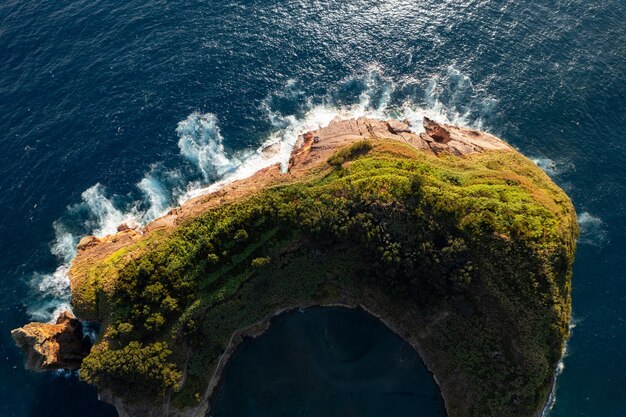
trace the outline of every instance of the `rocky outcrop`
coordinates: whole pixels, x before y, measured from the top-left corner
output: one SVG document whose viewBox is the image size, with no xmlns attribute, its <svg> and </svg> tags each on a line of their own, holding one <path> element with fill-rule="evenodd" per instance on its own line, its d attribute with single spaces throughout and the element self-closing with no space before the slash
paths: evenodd
<svg viewBox="0 0 626 417">
<path fill-rule="evenodd" d="M 448 144 L 452 139 L 449 130 L 442 125 L 437 123 L 430 119 L 426 118 L 424 120 L 424 127 L 426 130 L 427 135 L 431 137 L 435 142 L 444 144 Z"/>
<path fill-rule="evenodd" d="M 487 133 L 466 128 L 442 124 L 425 117 L 423 122 L 425 133 L 420 134 L 420 138 L 426 142 L 431 150 L 437 155 L 444 152 L 459 156 L 491 150 L 509 151 L 513 150 L 510 146 L 498 138 L 492 135 Z"/>
<path fill-rule="evenodd" d="M 409 133 L 411 132 L 410 123 L 411 122 L 405 121 L 390 120 L 386 122 L 388 127 L 389 131 L 394 134 Z"/>
<path fill-rule="evenodd" d="M 423 126 L 413 127 L 409 121 L 388 120 L 384 121 L 364 118 L 345 120 L 335 120 L 326 127 L 302 135 L 300 139 L 300 146 L 295 147 L 289 172 L 298 171 L 309 166 L 314 162 L 327 158 L 338 148 L 349 144 L 355 141 L 376 138 L 397 140 L 428 153 L 438 155 L 444 153 L 461 156 L 488 151 L 513 151 L 511 147 L 499 138 L 487 133 L 466 128 L 439 123 L 428 118 L 424 118 Z"/>
<path fill-rule="evenodd" d="M 34 322 L 12 331 L 12 336 L 17 345 L 25 352 L 25 363 L 27 368 L 36 371 L 42 371 L 58 369 L 79 369 L 84 358 L 88 355 L 91 345 L 89 341 L 83 336 L 83 327 L 80 321 L 67 311 L 60 315 L 55 324 Z"/>
</svg>

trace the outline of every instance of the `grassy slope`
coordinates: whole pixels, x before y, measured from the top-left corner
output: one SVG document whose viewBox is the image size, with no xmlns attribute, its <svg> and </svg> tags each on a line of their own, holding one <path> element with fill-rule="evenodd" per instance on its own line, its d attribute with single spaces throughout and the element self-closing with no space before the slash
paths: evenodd
<svg viewBox="0 0 626 417">
<path fill-rule="evenodd" d="M 128 399 L 150 398 L 173 390 L 173 404 L 181 408 L 198 404 L 218 359 L 235 330 L 249 326 L 281 307 L 313 303 L 358 302 L 377 312 L 418 347 L 440 383 L 450 416 L 531 416 L 548 395 L 552 373 L 568 331 L 571 267 L 577 230 L 575 213 L 567 196 L 534 164 L 515 152 L 488 152 L 463 158 L 431 156 L 397 142 L 375 140 L 372 149 L 361 144 L 339 152 L 330 164 L 314 168 L 306 181 L 271 187 L 248 199 L 209 211 L 168 234 L 155 234 L 81 273 L 92 277 L 74 293 L 74 302 L 87 317 L 99 316 L 106 330 L 81 369 L 82 378 Z M 136 364 L 151 361 L 150 369 Z M 184 384 L 180 384 L 182 370 L 186 370 Z"/>
</svg>

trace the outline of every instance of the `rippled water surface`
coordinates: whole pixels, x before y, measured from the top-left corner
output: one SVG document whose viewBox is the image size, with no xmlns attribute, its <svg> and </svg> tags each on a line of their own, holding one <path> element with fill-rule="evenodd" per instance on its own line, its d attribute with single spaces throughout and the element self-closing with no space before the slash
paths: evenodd
<svg viewBox="0 0 626 417">
<path fill-rule="evenodd" d="M 403 117 L 417 122 L 424 116 L 485 129 L 502 137 L 534 160 L 570 194 L 578 210 L 582 231 L 575 267 L 573 331 L 556 391 L 552 417 L 622 417 L 626 415 L 626 330 L 624 325 L 626 228 L 626 148 L 621 130 L 626 123 L 626 1 L 595 2 L 578 0 L 488 1 L 198 1 L 5 1 L 0 4 L 0 280 L 0 417 L 113 416 L 115 411 L 97 401 L 95 391 L 77 381 L 74 375 L 29 373 L 22 369 L 22 357 L 10 339 L 9 330 L 31 319 L 48 320 L 70 300 L 65 273 L 78 239 L 86 233 L 108 234 L 121 222 L 145 223 L 216 182 L 242 177 L 267 164 L 284 161 L 298 132 L 328 123 L 335 116 Z M 269 160 L 257 152 L 258 146 L 273 142 L 281 151 Z"/>
</svg>

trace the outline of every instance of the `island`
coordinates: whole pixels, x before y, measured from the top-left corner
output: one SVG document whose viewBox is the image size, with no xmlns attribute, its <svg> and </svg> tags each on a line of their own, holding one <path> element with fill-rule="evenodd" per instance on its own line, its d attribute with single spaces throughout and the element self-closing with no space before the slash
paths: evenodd
<svg viewBox="0 0 626 417">
<path fill-rule="evenodd" d="M 312 306 L 360 307 L 375 316 L 417 350 L 438 383 L 449 417 L 539 417 L 549 396 L 569 328 L 571 309 L 571 273 L 578 230 L 576 214 L 569 197 L 536 165 L 505 142 L 490 134 L 424 119 L 423 126 L 411 126 L 407 121 L 362 119 L 336 120 L 329 125 L 299 137 L 285 173 L 278 164 L 191 200 L 141 229 L 121 225 L 113 236 L 82 238 L 70 270 L 73 315 L 65 312 L 56 324 L 32 323 L 12 332 L 16 343 L 26 351 L 28 368 L 39 370 L 62 368 L 79 369 L 80 378 L 98 388 L 101 399 L 114 405 L 121 416 L 205 416 L 228 359 L 244 337 L 259 335 L 268 328 L 272 317 L 287 310 Z M 81 337 L 81 321 L 98 322 L 101 328 L 93 347 L 85 346 Z"/>
</svg>

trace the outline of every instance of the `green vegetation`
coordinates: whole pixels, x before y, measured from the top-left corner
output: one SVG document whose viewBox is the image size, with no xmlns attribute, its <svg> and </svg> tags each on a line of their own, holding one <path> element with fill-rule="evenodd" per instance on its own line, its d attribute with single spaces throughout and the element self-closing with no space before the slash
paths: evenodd
<svg viewBox="0 0 626 417">
<path fill-rule="evenodd" d="M 371 142 L 367 140 L 363 140 L 354 143 L 338 151 L 328 160 L 328 164 L 336 168 L 341 168 L 343 163 L 351 160 L 365 154 L 369 152 L 373 147 Z"/>
<path fill-rule="evenodd" d="M 144 346 L 140 342 L 132 341 L 121 349 L 115 350 L 104 349 L 103 345 L 95 346 L 89 356 L 83 361 L 80 371 L 81 377 L 96 385 L 109 387 L 115 395 L 124 396 L 136 396 L 147 397 L 164 395 L 167 389 L 177 387 L 182 375 L 176 368 L 175 364 L 168 361 L 172 353 L 163 342 L 154 343 Z M 106 369 L 106 373 L 101 372 L 102 367 Z"/>
<path fill-rule="evenodd" d="M 281 307 L 342 302 L 366 305 L 396 324 L 415 340 L 442 385 L 450 416 L 530 416 L 547 397 L 553 371 L 568 333 L 571 267 L 577 230 L 575 213 L 567 196 L 534 164 L 516 152 L 488 152 L 463 158 L 442 155 L 440 159 L 391 140 L 361 141 L 339 151 L 305 180 L 270 187 L 244 200 L 214 208 L 167 233 L 154 233 L 80 273 L 89 277 L 74 293 L 74 301 L 85 315 L 104 321 L 103 333 L 81 368 L 82 379 L 108 389 L 132 402 L 171 392 L 175 407 L 198 405 L 220 356 L 234 331 L 254 324 Z"/>
</svg>

